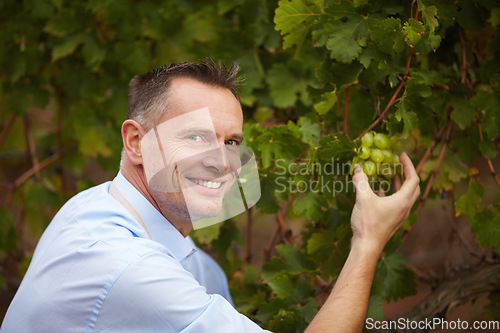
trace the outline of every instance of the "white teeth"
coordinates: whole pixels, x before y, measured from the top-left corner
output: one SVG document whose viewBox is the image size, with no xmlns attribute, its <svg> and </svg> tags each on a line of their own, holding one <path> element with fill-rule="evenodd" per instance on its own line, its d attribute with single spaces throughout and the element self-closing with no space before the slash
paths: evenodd
<svg viewBox="0 0 500 333">
<path fill-rule="evenodd" d="M 217 182 L 198 180 L 194 180 L 193 178 L 193 182 L 199 185 L 210 188 L 215 189 L 219 188 L 222 184 L 221 182 Z"/>
</svg>

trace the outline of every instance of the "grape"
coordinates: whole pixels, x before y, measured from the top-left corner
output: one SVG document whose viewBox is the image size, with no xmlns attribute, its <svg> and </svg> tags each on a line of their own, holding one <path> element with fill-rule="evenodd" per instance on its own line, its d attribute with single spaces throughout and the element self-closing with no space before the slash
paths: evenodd
<svg viewBox="0 0 500 333">
<path fill-rule="evenodd" d="M 384 155 L 380 149 L 379 149 L 376 148 L 371 150 L 371 158 L 374 162 L 379 163 L 383 161 L 384 159 Z"/>
<path fill-rule="evenodd" d="M 391 180 L 394 176 L 395 175 L 393 166 L 387 163 L 383 163 L 381 166 L 380 170 L 380 174 L 386 178 L 387 179 Z"/>
<path fill-rule="evenodd" d="M 390 151 L 386 149 L 384 149 L 382 150 L 383 156 L 383 162 L 388 163 L 392 163 L 394 159 L 394 154 Z"/>
<path fill-rule="evenodd" d="M 361 146 L 358 151 L 358 156 L 352 161 L 355 163 L 360 159 L 364 171 L 375 188 L 383 183 L 387 183 L 389 181 L 398 173 L 402 173 L 402 167 L 400 163 L 400 159 L 396 152 L 401 149 L 401 144 L 397 136 L 392 136 L 389 138 L 387 134 L 371 131 L 373 132 L 366 133 L 361 139 Z"/>
<path fill-rule="evenodd" d="M 374 143 L 377 148 L 384 149 L 388 147 L 389 145 L 389 141 L 388 136 L 382 133 L 378 133 L 374 135 L 373 140 Z"/>
<path fill-rule="evenodd" d="M 390 141 L 391 147 L 394 152 L 398 152 L 402 147 L 401 142 L 400 142 L 398 137 L 394 136 L 393 135 L 390 139 Z"/>
<path fill-rule="evenodd" d="M 368 148 L 372 146 L 374 141 L 373 135 L 370 133 L 366 133 L 362 138 L 362 145 Z"/>
<path fill-rule="evenodd" d="M 371 176 L 375 175 L 376 171 L 376 164 L 372 161 L 369 160 L 363 163 L 363 170 L 367 176 Z"/>
<path fill-rule="evenodd" d="M 360 150 L 359 158 L 360 157 L 362 159 L 368 159 L 370 156 L 370 152 L 371 154 L 370 148 L 366 147 L 367 146 L 362 146 Z"/>
</svg>

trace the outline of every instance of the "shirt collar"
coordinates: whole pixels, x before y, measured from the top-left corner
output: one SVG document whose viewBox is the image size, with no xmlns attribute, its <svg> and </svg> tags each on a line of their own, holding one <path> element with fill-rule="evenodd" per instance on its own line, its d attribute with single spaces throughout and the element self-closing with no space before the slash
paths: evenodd
<svg viewBox="0 0 500 333">
<path fill-rule="evenodd" d="M 116 187 L 129 202 L 143 220 L 153 240 L 163 245 L 171 251 L 178 261 L 182 261 L 196 251 L 195 245 L 190 241 L 189 236 L 185 238 L 146 198 L 126 179 L 120 171 L 114 180 Z"/>
</svg>

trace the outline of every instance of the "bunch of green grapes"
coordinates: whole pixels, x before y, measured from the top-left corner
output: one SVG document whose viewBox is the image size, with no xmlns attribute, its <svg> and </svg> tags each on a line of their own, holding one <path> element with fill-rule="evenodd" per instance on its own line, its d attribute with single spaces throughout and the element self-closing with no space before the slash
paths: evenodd
<svg viewBox="0 0 500 333">
<path fill-rule="evenodd" d="M 361 164 L 366 175 L 372 180 L 378 180 L 385 179 L 390 180 L 394 177 L 396 173 L 401 172 L 401 167 L 399 157 L 397 153 L 401 148 L 401 144 L 398 137 L 394 136 L 389 137 L 383 133 L 369 132 L 364 135 L 361 140 L 362 145 L 358 151 L 358 155 L 355 159 L 354 163 Z"/>
</svg>

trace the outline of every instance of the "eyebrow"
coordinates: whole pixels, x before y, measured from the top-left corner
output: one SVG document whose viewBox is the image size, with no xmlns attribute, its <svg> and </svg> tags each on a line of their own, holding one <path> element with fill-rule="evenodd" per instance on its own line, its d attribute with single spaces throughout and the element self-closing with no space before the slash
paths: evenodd
<svg viewBox="0 0 500 333">
<path fill-rule="evenodd" d="M 243 142 L 244 138 L 242 134 L 232 134 L 230 137 L 230 139 L 235 139 L 239 141 L 240 143 Z"/>
</svg>

